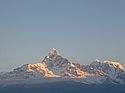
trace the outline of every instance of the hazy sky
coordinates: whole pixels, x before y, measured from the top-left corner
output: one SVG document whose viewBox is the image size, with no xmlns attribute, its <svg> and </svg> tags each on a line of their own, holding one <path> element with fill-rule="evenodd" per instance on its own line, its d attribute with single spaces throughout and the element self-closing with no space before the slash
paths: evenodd
<svg viewBox="0 0 125 93">
<path fill-rule="evenodd" d="M 72 61 L 75 61 L 79 63 L 88 64 L 97 58 L 101 60 L 108 60 L 119 61 L 125 65 L 125 0 L 0 0 L 0 71 L 6 71 L 11 70 L 16 67 L 29 63 L 36 63 L 47 54 L 50 49 L 54 47 L 59 51 L 61 55 L 67 58 Z"/>
</svg>

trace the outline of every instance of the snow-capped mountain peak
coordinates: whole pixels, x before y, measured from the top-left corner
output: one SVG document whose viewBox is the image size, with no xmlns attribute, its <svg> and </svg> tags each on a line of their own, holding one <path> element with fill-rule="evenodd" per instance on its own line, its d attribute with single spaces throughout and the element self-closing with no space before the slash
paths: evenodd
<svg viewBox="0 0 125 93">
<path fill-rule="evenodd" d="M 120 63 L 119 62 L 109 61 L 104 61 L 104 63 L 114 66 L 115 68 L 119 68 L 120 69 L 125 70 L 124 66 Z"/>
<path fill-rule="evenodd" d="M 48 57 L 52 58 L 58 55 L 58 53 L 56 49 L 54 48 L 53 48 L 49 51 L 48 56 Z"/>
<path fill-rule="evenodd" d="M 4 73 L 3 72 L 0 76 L 0 79 L 36 79 L 48 77 L 53 77 L 70 78 L 79 78 L 83 80 L 82 82 L 89 84 L 94 83 L 101 83 L 110 82 L 108 81 L 115 83 L 125 84 L 125 69 L 123 65 L 118 62 L 110 61 L 101 61 L 97 59 L 89 65 L 85 65 L 77 63 L 73 63 L 68 60 L 68 59 L 63 57 L 60 55 L 59 55 L 57 50 L 53 48 L 53 49 L 49 51 L 48 55 L 39 63 L 31 64 L 27 64 L 17 68 L 10 72 Z"/>
</svg>

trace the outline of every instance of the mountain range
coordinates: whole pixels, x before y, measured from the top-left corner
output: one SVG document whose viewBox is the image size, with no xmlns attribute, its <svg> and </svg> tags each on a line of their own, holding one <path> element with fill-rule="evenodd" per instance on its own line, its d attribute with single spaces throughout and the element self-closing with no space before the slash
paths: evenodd
<svg viewBox="0 0 125 93">
<path fill-rule="evenodd" d="M 125 83 L 125 68 L 121 63 L 112 61 L 103 61 L 97 60 L 97 59 L 90 64 L 86 65 L 81 64 L 77 63 L 70 62 L 67 58 L 65 58 L 60 55 L 59 55 L 57 50 L 53 48 L 53 49 L 49 51 L 48 55 L 38 63 L 32 64 L 26 64 L 22 66 L 16 68 L 9 72 L 4 73 L 0 73 L 0 81 L 4 81 L 9 80 L 11 81 L 16 80 L 33 80 L 48 79 L 52 78 L 53 81 L 63 81 L 67 80 L 75 82 L 78 82 L 86 84 L 107 84 L 124 85 Z M 53 79 L 54 78 L 56 79 Z"/>
</svg>

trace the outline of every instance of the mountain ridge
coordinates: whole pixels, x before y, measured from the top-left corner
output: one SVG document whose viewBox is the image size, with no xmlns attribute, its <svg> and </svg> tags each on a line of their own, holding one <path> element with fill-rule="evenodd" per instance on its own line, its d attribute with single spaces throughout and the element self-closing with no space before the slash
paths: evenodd
<svg viewBox="0 0 125 93">
<path fill-rule="evenodd" d="M 20 67 L 16 68 L 9 72 L 0 74 L 0 80 L 18 80 L 33 79 L 50 78 L 55 78 L 53 77 L 60 78 L 75 78 L 73 79 L 78 78 L 77 82 L 78 81 L 88 84 L 102 84 L 108 82 L 108 83 L 117 84 L 125 84 L 125 67 L 121 64 L 118 62 L 108 61 L 104 61 L 96 60 L 90 64 L 89 65 L 85 65 L 77 63 L 73 63 L 71 62 L 67 59 L 59 55 L 58 54 L 57 50 L 53 48 L 48 54 L 48 56 L 44 56 L 46 57 L 38 63 L 32 64 L 26 64 Z"/>
</svg>

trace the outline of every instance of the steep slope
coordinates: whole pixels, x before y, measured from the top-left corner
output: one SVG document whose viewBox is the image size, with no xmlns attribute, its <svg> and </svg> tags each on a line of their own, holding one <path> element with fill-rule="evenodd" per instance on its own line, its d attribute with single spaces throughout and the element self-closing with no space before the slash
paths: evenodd
<svg viewBox="0 0 125 93">
<path fill-rule="evenodd" d="M 10 72 L 8 72 L 0 76 L 1 79 L 35 79 L 38 78 L 36 79 L 43 77 L 59 77 L 57 75 L 53 74 L 53 72 L 49 70 L 48 69 L 45 64 L 39 63 L 35 63 L 37 64 L 27 64 L 17 68 Z"/>
</svg>

